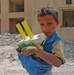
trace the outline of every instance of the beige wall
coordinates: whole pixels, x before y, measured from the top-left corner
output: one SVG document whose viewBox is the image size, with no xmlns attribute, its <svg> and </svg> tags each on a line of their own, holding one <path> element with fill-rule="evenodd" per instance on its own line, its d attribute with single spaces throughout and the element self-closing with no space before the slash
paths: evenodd
<svg viewBox="0 0 74 75">
<path fill-rule="evenodd" d="M 8 15 L 8 10 L 9 12 L 8 5 L 9 4 L 8 0 L 1 0 L 1 32 L 4 32 L 8 30 L 9 28 L 8 22 L 9 24 Z M 6 8 L 5 9 L 5 7 L 6 7 Z"/>
<path fill-rule="evenodd" d="M 63 23 L 62 22 L 63 10 L 64 10 L 68 11 L 66 10 L 73 11 L 74 9 L 74 0 L 72 0 L 72 4 L 70 5 L 66 5 L 66 0 L 18 0 L 20 1 L 16 0 L 0 0 L 0 33 L 8 32 L 15 33 L 17 32 L 16 27 L 15 29 L 16 22 L 17 24 L 16 20 L 21 19 L 23 19 L 19 22 L 23 21 L 24 18 L 28 23 L 28 24 L 30 27 L 33 33 L 34 34 L 41 33 L 41 28 L 40 30 L 39 24 L 37 20 L 37 10 L 42 7 L 49 6 L 53 7 L 57 9 L 59 14 L 60 23 L 57 29 L 57 30 L 59 33 L 64 39 L 65 40 L 74 40 L 74 28 L 73 30 L 74 26 L 71 30 L 71 27 L 70 29 L 63 27 L 61 27 Z M 25 5 L 23 6 L 24 10 L 22 12 L 18 11 L 20 12 L 17 12 L 17 8 L 16 6 L 18 5 Z"/>
</svg>

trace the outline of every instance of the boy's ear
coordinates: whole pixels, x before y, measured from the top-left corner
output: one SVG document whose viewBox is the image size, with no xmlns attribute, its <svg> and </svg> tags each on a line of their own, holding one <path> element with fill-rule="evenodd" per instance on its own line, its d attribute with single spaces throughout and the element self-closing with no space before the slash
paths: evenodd
<svg viewBox="0 0 74 75">
<path fill-rule="evenodd" d="M 57 26 L 60 22 L 60 21 L 59 19 L 57 22 Z"/>
</svg>

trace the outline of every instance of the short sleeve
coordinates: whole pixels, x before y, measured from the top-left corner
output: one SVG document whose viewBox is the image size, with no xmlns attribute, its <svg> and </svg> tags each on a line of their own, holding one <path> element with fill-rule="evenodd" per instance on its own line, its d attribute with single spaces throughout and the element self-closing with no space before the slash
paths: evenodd
<svg viewBox="0 0 74 75">
<path fill-rule="evenodd" d="M 52 53 L 63 61 L 63 64 L 65 62 L 64 53 L 64 43 L 60 40 L 56 41 L 53 45 L 53 48 Z"/>
</svg>

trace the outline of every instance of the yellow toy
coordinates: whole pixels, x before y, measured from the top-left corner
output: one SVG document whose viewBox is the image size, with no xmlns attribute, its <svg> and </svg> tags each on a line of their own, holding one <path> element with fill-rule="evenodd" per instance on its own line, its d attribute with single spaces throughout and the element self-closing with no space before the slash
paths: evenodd
<svg viewBox="0 0 74 75">
<path fill-rule="evenodd" d="M 26 21 L 23 21 L 22 24 L 27 33 L 30 38 L 34 38 L 32 37 L 34 36 L 29 27 Z"/>
<path fill-rule="evenodd" d="M 20 24 L 18 24 L 20 23 L 16 24 L 16 26 L 19 32 L 24 40 L 26 39 L 26 36 Z"/>
<path fill-rule="evenodd" d="M 21 36 L 24 39 L 22 40 L 18 43 L 18 45 L 20 49 L 19 52 L 21 52 L 22 48 L 26 47 L 26 46 L 37 46 L 36 44 L 41 43 L 43 41 L 44 38 L 43 37 L 45 36 L 43 34 L 33 35 L 32 31 L 30 29 L 26 21 L 23 21 L 22 24 L 24 28 L 28 35 L 27 37 L 24 31 L 21 26 L 20 23 L 16 24 L 16 27 L 21 35 Z M 35 60 L 37 59 L 40 60 L 40 58 L 33 54 L 32 56 Z M 38 47 L 42 50 L 43 50 L 43 47 L 39 44 L 39 46 Z M 33 42 L 35 42 L 33 43 Z M 35 43 L 35 44 L 34 44 Z"/>
<path fill-rule="evenodd" d="M 33 34 L 28 25 L 26 21 L 23 21 L 22 24 L 24 28 L 28 35 L 27 37 L 26 35 L 20 24 L 21 23 L 16 24 L 16 28 L 17 28 L 20 34 L 23 39 L 19 42 L 18 43 L 18 44 L 25 43 L 25 44 L 29 42 L 34 42 L 35 44 L 39 44 L 43 41 L 45 37 L 44 34 L 40 34 L 34 35 Z"/>
</svg>

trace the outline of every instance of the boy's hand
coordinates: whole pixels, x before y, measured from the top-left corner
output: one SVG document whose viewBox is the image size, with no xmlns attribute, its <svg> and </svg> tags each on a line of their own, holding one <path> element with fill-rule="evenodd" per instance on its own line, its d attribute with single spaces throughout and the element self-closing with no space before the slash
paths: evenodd
<svg viewBox="0 0 74 75">
<path fill-rule="evenodd" d="M 29 56 L 36 53 L 34 52 L 37 51 L 37 48 L 33 46 L 28 46 L 30 47 L 26 47 L 22 49 L 22 53 L 26 56 Z"/>
<path fill-rule="evenodd" d="M 17 52 L 20 50 L 18 46 L 16 49 Z"/>
</svg>

